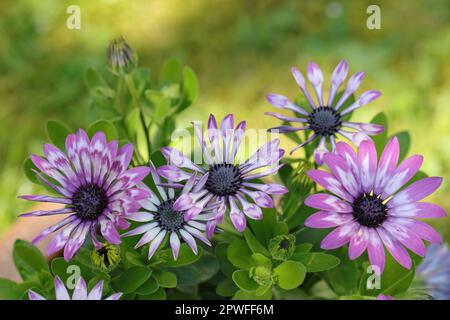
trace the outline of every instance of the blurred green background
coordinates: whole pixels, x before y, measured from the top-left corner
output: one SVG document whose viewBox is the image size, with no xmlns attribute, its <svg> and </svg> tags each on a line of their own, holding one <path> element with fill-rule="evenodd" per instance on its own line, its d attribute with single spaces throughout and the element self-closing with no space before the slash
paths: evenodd
<svg viewBox="0 0 450 320">
<path fill-rule="evenodd" d="M 122 34 L 138 53 L 141 65 L 149 66 L 155 76 L 164 60 L 173 56 L 194 68 L 200 80 L 200 95 L 195 105 L 178 118 L 178 127 L 187 126 L 192 119 L 203 120 L 212 111 L 220 117 L 233 112 L 239 118 L 246 118 L 250 128 L 266 128 L 280 122 L 262 114 L 266 111 L 274 111 L 264 98 L 267 92 L 276 92 L 293 98 L 299 92 L 288 70 L 295 64 L 303 71 L 310 60 L 320 63 L 328 81 L 335 64 L 342 58 L 349 60 L 351 73 L 361 70 L 366 71 L 366 78 L 358 92 L 370 89 L 380 90 L 384 96 L 354 113 L 355 121 L 369 120 L 381 110 L 387 114 L 390 124 L 390 133 L 409 129 L 412 139 L 411 153 L 420 153 L 425 155 L 424 170 L 430 175 L 444 176 L 444 184 L 432 199 L 450 211 L 449 183 L 450 161 L 450 62 L 450 25 L 449 20 L 450 0 L 397 1 L 293 0 L 289 1 L 237 0 L 96 0 L 1 0 L 0 8 L 0 232 L 5 231 L 19 213 L 31 205 L 16 199 L 17 195 L 31 192 L 33 187 L 24 176 L 21 165 L 29 153 L 42 153 L 42 144 L 46 141 L 45 124 L 48 119 L 58 119 L 75 127 L 88 125 L 90 118 L 88 111 L 89 97 L 84 84 L 84 71 L 89 66 L 101 71 L 105 70 L 106 48 L 109 40 Z M 381 7 L 381 30 L 369 30 L 366 26 L 366 9 L 372 3 Z M 81 30 L 70 30 L 66 28 L 67 6 L 77 4 L 81 9 Z M 449 218 L 434 224 L 450 239 Z M 291 142 L 284 138 L 283 147 L 292 148 Z"/>
</svg>

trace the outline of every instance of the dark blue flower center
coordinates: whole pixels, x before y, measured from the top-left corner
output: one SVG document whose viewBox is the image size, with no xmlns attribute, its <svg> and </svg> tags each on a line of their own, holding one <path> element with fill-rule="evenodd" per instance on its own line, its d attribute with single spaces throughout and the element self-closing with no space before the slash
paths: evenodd
<svg viewBox="0 0 450 320">
<path fill-rule="evenodd" d="M 333 108 L 325 106 L 323 108 L 322 106 L 314 109 L 309 115 L 308 119 L 308 123 L 312 130 L 318 135 L 325 136 L 329 136 L 333 135 L 340 129 L 342 124 L 341 117 L 340 113 L 334 110 Z"/>
<path fill-rule="evenodd" d="M 175 201 L 174 199 L 170 199 L 164 202 L 163 202 L 158 206 L 157 213 L 155 216 L 155 220 L 159 222 L 160 226 L 168 231 L 175 231 L 181 228 L 185 224 L 184 217 L 184 212 L 174 210 L 173 205 Z"/>
<path fill-rule="evenodd" d="M 375 228 L 381 225 L 387 218 L 387 208 L 380 196 L 373 195 L 369 194 L 363 194 L 353 202 L 353 215 L 359 224 L 371 228 Z"/>
<path fill-rule="evenodd" d="M 108 199 L 103 189 L 95 184 L 87 184 L 78 188 L 74 193 L 72 197 L 72 204 L 78 217 L 83 220 L 94 220 L 98 218 L 103 212 L 106 208 L 108 204 Z"/>
<path fill-rule="evenodd" d="M 242 178 L 241 173 L 238 167 L 231 164 L 224 163 L 222 164 L 215 164 L 209 168 L 209 175 L 205 185 L 206 189 L 213 194 L 217 196 L 221 196 L 232 195 L 236 193 L 239 189 L 242 182 Z"/>
</svg>

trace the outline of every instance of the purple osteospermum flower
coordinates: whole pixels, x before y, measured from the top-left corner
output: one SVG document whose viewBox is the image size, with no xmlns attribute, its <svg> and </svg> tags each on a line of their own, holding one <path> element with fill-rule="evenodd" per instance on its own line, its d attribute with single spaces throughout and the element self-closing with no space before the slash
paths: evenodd
<svg viewBox="0 0 450 320">
<path fill-rule="evenodd" d="M 450 251 L 447 245 L 429 245 L 426 256 L 416 270 L 416 276 L 423 281 L 427 292 L 436 300 L 450 300 Z"/>
<path fill-rule="evenodd" d="M 420 201 L 435 191 L 441 184 L 443 178 L 437 177 L 424 178 L 415 182 L 398 192 L 418 171 L 424 158 L 418 154 L 405 159 L 398 167 L 399 149 L 398 139 L 394 137 L 387 144 L 378 161 L 374 142 L 367 140 L 362 142 L 357 155 L 349 145 L 343 142 L 337 144 L 336 153 L 326 153 L 323 160 L 332 171 L 311 170 L 307 173 L 310 178 L 335 195 L 320 193 L 309 196 L 305 201 L 308 206 L 322 210 L 308 217 L 305 222 L 306 226 L 314 228 L 338 227 L 324 238 L 321 244 L 322 249 L 334 249 L 349 243 L 349 259 L 356 259 L 367 249 L 370 262 L 383 270 L 385 265 L 384 245 L 392 256 L 405 268 L 411 268 L 411 259 L 404 247 L 421 256 L 425 256 L 426 248 L 422 239 L 434 243 L 442 242 L 440 235 L 426 223 L 417 220 L 417 218 L 440 218 L 446 216 L 445 210 L 434 204 Z"/>
<path fill-rule="evenodd" d="M 211 114 L 208 123 L 208 134 L 212 152 L 207 149 L 202 130 L 197 124 L 193 124 L 207 163 L 207 168 L 200 167 L 188 159 L 178 150 L 167 147 L 162 150 L 170 165 L 163 166 L 158 169 L 158 173 L 169 180 L 176 181 L 188 180 L 194 173 L 199 177 L 195 191 L 183 194 L 173 205 L 176 210 L 186 210 L 185 219 L 189 220 L 199 214 L 208 203 L 213 201 L 219 205 L 215 219 L 207 222 L 206 235 L 211 238 L 217 224 L 222 223 L 225 212 L 229 208 L 231 221 L 238 231 L 242 232 L 246 226 L 246 216 L 252 219 L 262 219 L 262 207 L 268 208 L 273 207 L 273 201 L 269 194 L 283 194 L 288 191 L 284 186 L 277 184 L 261 184 L 250 181 L 276 173 L 281 166 L 279 162 L 285 151 L 278 148 L 279 140 L 275 139 L 262 146 L 258 151 L 242 164 L 236 164 L 235 160 L 238 149 L 245 134 L 246 122 L 242 121 L 234 129 L 234 118 L 232 114 L 226 116 L 221 123 L 219 131 L 215 117 Z M 254 171 L 262 168 L 262 171 L 256 172 Z M 250 202 L 248 198 L 254 202 Z"/>
<path fill-rule="evenodd" d="M 61 279 L 57 275 L 54 280 L 54 284 L 56 296 L 56 300 L 101 300 L 103 291 L 103 280 L 98 282 L 92 289 L 88 294 L 87 289 L 85 280 L 81 276 L 79 279 L 74 290 L 71 298 L 69 294 Z M 47 300 L 46 298 L 30 289 L 28 295 L 30 300 Z M 114 294 L 104 300 L 119 300 L 123 293 L 114 293 Z"/>
<path fill-rule="evenodd" d="M 41 172 L 34 171 L 39 179 L 63 197 L 57 197 L 42 195 L 29 195 L 19 197 L 28 200 L 65 204 L 64 208 L 48 211 L 38 211 L 22 214 L 22 216 L 42 216 L 58 214 L 71 214 L 60 222 L 43 231 L 33 240 L 34 244 L 48 235 L 59 230 L 64 227 L 50 242 L 47 249 L 47 254 L 51 255 L 64 248 L 64 260 L 70 260 L 81 247 L 90 231 L 92 241 L 97 248 L 102 247 L 97 238 L 97 228 L 101 234 L 109 243 L 116 244 L 120 243 L 120 237 L 116 228 L 125 229 L 130 225 L 123 217 L 135 211 L 140 208 L 138 200 L 145 198 L 148 194 L 135 186 L 149 173 L 148 167 L 138 167 L 127 169 L 133 155 L 133 147 L 130 143 L 118 149 L 118 141 L 106 142 L 106 138 L 103 132 L 97 132 L 90 141 L 86 133 L 80 129 L 77 133 L 68 135 L 66 142 L 67 155 L 51 144 L 44 144 L 45 159 L 33 154 L 31 159 Z M 52 178 L 53 183 L 47 177 Z"/>
<path fill-rule="evenodd" d="M 266 114 L 288 122 L 303 123 L 304 127 L 281 126 L 269 129 L 278 131 L 284 133 L 302 130 L 310 130 L 314 133 L 304 142 L 293 149 L 291 154 L 299 148 L 307 144 L 317 138 L 321 139 L 314 153 L 314 157 L 316 162 L 321 166 L 323 159 L 323 155 L 328 151 L 327 146 L 327 139 L 329 139 L 331 146 L 331 151 L 335 150 L 335 135 L 338 133 L 351 141 L 357 146 L 363 140 L 369 139 L 369 135 L 376 135 L 384 131 L 384 127 L 380 125 L 365 123 L 348 122 L 342 121 L 342 117 L 356 109 L 361 107 L 378 98 L 381 94 L 379 91 L 370 90 L 363 93 L 358 97 L 354 103 L 342 111 L 338 111 L 347 100 L 358 88 L 364 77 L 364 72 L 357 72 L 348 80 L 346 88 L 341 96 L 334 106 L 333 103 L 339 88 L 346 78 L 348 73 L 348 63 L 344 60 L 338 64 L 333 73 L 331 80 L 331 85 L 328 100 L 326 103 L 322 92 L 323 82 L 323 73 L 315 62 L 308 63 L 307 76 L 313 86 L 317 99 L 317 105 L 313 100 L 309 94 L 306 86 L 306 82 L 300 71 L 296 68 L 291 69 L 293 76 L 303 92 L 309 103 L 312 111 L 309 112 L 298 106 L 282 95 L 274 94 L 270 94 L 266 97 L 270 104 L 278 108 L 290 110 L 296 113 L 300 117 L 288 117 L 277 113 L 267 112 Z M 351 131 L 343 130 L 344 126 L 353 130 Z"/>
<path fill-rule="evenodd" d="M 164 240 L 166 236 L 168 236 L 174 259 L 177 260 L 180 247 L 180 239 L 184 240 L 196 255 L 198 252 L 197 245 L 194 237 L 211 246 L 210 241 L 204 235 L 207 221 L 214 219 L 214 214 L 210 212 L 215 206 L 207 207 L 200 213 L 187 222 L 184 218 L 184 211 L 175 210 L 173 205 L 177 198 L 175 194 L 174 188 L 183 188 L 181 195 L 191 192 L 198 192 L 198 186 L 194 186 L 196 179 L 195 174 L 190 178 L 184 186 L 180 184 L 175 184 L 170 181 L 166 184 L 161 183 L 160 179 L 152 162 L 150 162 L 150 168 L 154 183 L 157 187 L 159 193 L 159 197 L 152 192 L 148 187 L 142 184 L 141 188 L 145 188 L 149 196 L 139 202 L 146 211 L 141 211 L 134 213 L 126 218 L 134 221 L 146 223 L 133 230 L 127 232 L 123 236 L 130 236 L 140 234 L 144 234 L 134 248 L 137 248 L 145 244 L 150 243 L 148 259 L 150 259 Z"/>
</svg>

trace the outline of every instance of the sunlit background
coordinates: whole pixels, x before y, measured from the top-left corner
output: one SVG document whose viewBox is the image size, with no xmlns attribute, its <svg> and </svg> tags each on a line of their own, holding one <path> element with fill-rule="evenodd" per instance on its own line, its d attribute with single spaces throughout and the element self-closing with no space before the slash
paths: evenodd
<svg viewBox="0 0 450 320">
<path fill-rule="evenodd" d="M 274 111 L 264 98 L 267 92 L 276 92 L 292 97 L 299 93 L 288 69 L 294 65 L 305 71 L 308 61 L 314 60 L 320 64 L 328 80 L 336 63 L 343 58 L 349 61 L 351 74 L 362 69 L 367 74 L 359 92 L 375 88 L 383 93 L 382 97 L 354 114 L 356 121 L 368 120 L 382 110 L 388 115 L 391 133 L 409 129 L 412 139 L 411 152 L 425 155 L 424 169 L 429 174 L 449 178 L 450 166 L 450 62 L 450 27 L 449 20 L 450 4 L 449 0 L 419 1 L 322 1 L 202 0 L 123 0 L 72 0 L 1 0 L 0 5 L 0 233 L 10 229 L 18 214 L 31 205 L 15 198 L 19 194 L 29 193 L 33 187 L 23 175 L 22 164 L 29 153 L 41 153 L 42 144 L 46 142 L 45 123 L 50 119 L 62 120 L 74 128 L 87 125 L 89 97 L 84 84 L 84 72 L 87 67 L 104 70 L 107 43 L 112 38 L 122 34 L 139 54 L 139 64 L 151 67 L 153 76 L 158 73 L 163 61 L 173 56 L 195 69 L 200 81 L 200 95 L 195 105 L 178 118 L 178 127 L 187 126 L 192 119 L 203 120 L 212 111 L 220 117 L 233 112 L 237 118 L 247 120 L 250 128 L 265 128 L 279 124 L 278 120 L 262 115 L 266 111 Z M 66 7 L 75 3 L 81 7 L 81 30 L 66 29 Z M 381 30 L 370 30 L 366 28 L 367 6 L 377 3 L 381 9 Z M 432 200 L 450 210 L 449 183 L 447 179 Z M 444 219 L 436 225 L 448 238 L 450 234 L 449 219 Z M 286 138 L 282 145 L 288 149 L 293 146 Z"/>
</svg>

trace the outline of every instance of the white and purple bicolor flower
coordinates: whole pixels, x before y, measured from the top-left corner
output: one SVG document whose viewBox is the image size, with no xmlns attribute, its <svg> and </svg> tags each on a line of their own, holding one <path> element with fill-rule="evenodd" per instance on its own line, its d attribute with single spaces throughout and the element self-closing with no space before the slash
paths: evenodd
<svg viewBox="0 0 450 320">
<path fill-rule="evenodd" d="M 150 171 L 159 196 L 143 184 L 139 186 L 147 191 L 148 197 L 140 201 L 143 210 L 134 213 L 127 217 L 127 219 L 138 222 L 143 222 L 143 224 L 132 230 L 127 232 L 122 236 L 130 236 L 143 234 L 141 238 L 137 243 L 135 249 L 149 243 L 148 259 L 150 259 L 163 242 L 166 237 L 168 237 L 174 260 L 177 260 L 181 243 L 181 240 L 185 241 L 194 253 L 199 253 L 195 238 L 201 241 L 208 245 L 212 245 L 205 235 L 206 223 L 215 218 L 215 214 L 211 211 L 217 209 L 217 206 L 211 205 L 207 206 L 197 215 L 187 222 L 184 218 L 185 212 L 174 209 L 174 204 L 178 198 L 184 194 L 192 192 L 198 192 L 198 186 L 195 185 L 196 179 L 195 175 L 191 176 L 185 185 L 168 180 L 167 183 L 162 183 L 158 174 L 152 162 L 150 162 Z M 181 189 L 181 192 L 176 192 L 176 189 Z"/>
<path fill-rule="evenodd" d="M 450 300 L 450 251 L 447 244 L 437 245 L 432 244 L 427 249 L 427 253 L 425 257 L 417 268 L 416 271 L 416 277 L 422 281 L 426 291 L 428 293 L 436 300 Z"/>
<path fill-rule="evenodd" d="M 325 153 L 324 162 L 332 171 L 310 170 L 307 174 L 312 180 L 334 195 L 323 193 L 313 194 L 304 201 L 306 205 L 320 210 L 306 219 L 305 225 L 312 228 L 336 228 L 321 241 L 321 248 L 327 250 L 336 249 L 349 243 L 349 259 L 356 259 L 367 250 L 371 264 L 379 267 L 381 273 L 385 266 L 385 246 L 394 259 L 407 269 L 411 268 L 411 258 L 405 247 L 421 257 L 427 252 L 423 240 L 433 243 L 441 243 L 441 236 L 432 228 L 418 218 L 438 218 L 447 217 L 444 209 L 434 204 L 420 201 L 434 192 L 441 185 L 442 177 L 429 177 L 414 182 L 404 187 L 417 172 L 422 164 L 423 156 L 413 155 L 397 166 L 400 151 L 398 139 L 395 137 L 389 140 L 378 162 L 376 149 L 372 141 L 366 140 L 361 143 L 357 154 L 348 144 L 341 142 L 337 144 L 335 153 Z"/>
<path fill-rule="evenodd" d="M 69 294 L 61 279 L 57 275 L 54 280 L 54 284 L 55 290 L 56 300 L 102 300 L 103 288 L 103 280 L 99 281 L 92 289 L 88 294 L 86 281 L 81 277 L 79 277 L 74 290 L 71 298 Z M 29 300 L 47 300 L 46 298 L 30 289 L 28 292 Z M 118 292 L 113 294 L 104 300 L 119 300 L 123 293 Z"/>
<path fill-rule="evenodd" d="M 261 208 L 270 208 L 274 206 L 271 194 L 283 194 L 288 191 L 284 186 L 273 183 L 259 183 L 251 181 L 274 174 L 283 166 L 278 163 L 284 154 L 284 150 L 278 148 L 279 140 L 275 139 L 265 144 L 247 160 L 240 164 L 236 164 L 236 156 L 245 134 L 246 122 L 242 121 L 234 128 L 234 118 L 232 114 L 226 115 L 218 128 L 215 117 L 211 114 L 209 118 L 207 131 L 210 144 L 210 148 L 207 147 L 202 130 L 198 124 L 193 123 L 195 132 L 202 148 L 206 164 L 205 166 L 200 166 L 194 163 L 177 150 L 169 147 L 163 148 L 162 151 L 169 164 L 158 168 L 158 173 L 169 180 L 178 182 L 190 179 L 193 175 L 197 175 L 195 190 L 184 194 L 178 198 L 174 205 L 175 210 L 186 211 L 184 220 L 189 221 L 199 214 L 208 203 L 213 202 L 218 205 L 215 218 L 207 222 L 206 233 L 209 239 L 214 232 L 216 225 L 222 223 L 225 213 L 229 211 L 230 219 L 237 230 L 242 233 L 246 226 L 246 216 L 252 219 L 262 219 L 263 215 Z"/>
<path fill-rule="evenodd" d="M 32 154 L 31 159 L 40 172 L 35 170 L 38 179 L 61 196 L 33 195 L 20 196 L 20 198 L 33 201 L 48 202 L 60 204 L 65 206 L 54 210 L 40 210 L 22 214 L 23 217 L 63 214 L 68 216 L 39 234 L 32 242 L 36 243 L 52 233 L 59 231 L 51 240 L 47 249 L 47 254 L 51 255 L 64 248 L 64 258 L 67 262 L 75 255 L 87 238 L 89 233 L 96 248 L 100 248 L 102 244 L 97 240 L 98 230 L 106 241 L 112 244 L 120 244 L 120 237 L 116 228 L 127 229 L 130 223 L 124 217 L 140 209 L 139 200 L 147 198 L 147 191 L 136 186 L 146 177 L 150 169 L 146 167 L 137 167 L 128 169 L 133 153 L 133 147 L 130 143 L 119 148 L 117 141 L 107 142 L 104 132 L 97 132 L 90 141 L 85 131 L 79 129 L 76 134 L 69 134 L 66 139 L 66 154 L 51 144 L 44 144 L 44 150 L 45 158 Z"/>
<path fill-rule="evenodd" d="M 357 146 L 364 140 L 370 139 L 369 135 L 376 135 L 384 131 L 384 127 L 376 124 L 342 121 L 344 116 L 376 99 L 382 94 L 378 91 L 370 90 L 363 93 L 349 106 L 340 112 L 340 109 L 349 98 L 359 87 L 364 77 L 364 72 L 358 72 L 351 76 L 345 89 L 339 99 L 335 99 L 339 89 L 346 78 L 348 73 L 348 63 L 343 59 L 336 67 L 332 76 L 330 89 L 327 102 L 323 94 L 323 73 L 315 62 L 308 63 L 307 76 L 313 87 L 318 101 L 314 101 L 308 91 L 305 79 L 301 72 L 294 66 L 291 70 L 294 78 L 308 101 L 310 108 L 305 109 L 295 104 L 284 96 L 277 94 L 268 94 L 266 98 L 270 104 L 277 108 L 293 111 L 297 117 L 291 117 L 272 112 L 264 113 L 287 122 L 302 123 L 301 127 L 284 125 L 268 129 L 272 131 L 277 131 L 281 133 L 293 132 L 303 130 L 313 131 L 307 140 L 292 149 L 291 154 L 301 147 L 311 142 L 315 139 L 320 139 L 314 154 L 314 158 L 317 164 L 322 164 L 324 154 L 328 152 L 327 139 L 331 145 L 331 151 L 335 150 L 336 143 L 335 138 L 336 134 L 340 134 Z M 345 127 L 350 129 L 350 131 L 342 129 Z"/>
</svg>

